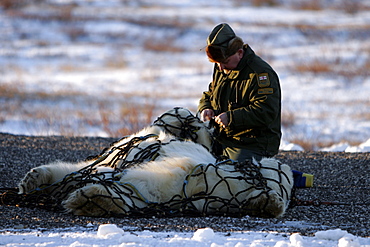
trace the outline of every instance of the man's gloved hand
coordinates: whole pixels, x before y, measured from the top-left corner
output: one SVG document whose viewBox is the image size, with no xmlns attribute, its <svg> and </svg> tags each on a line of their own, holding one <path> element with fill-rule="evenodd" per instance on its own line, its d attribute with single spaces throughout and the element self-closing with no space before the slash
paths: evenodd
<svg viewBox="0 0 370 247">
<path fill-rule="evenodd" d="M 219 115 L 215 117 L 215 122 L 219 124 L 222 128 L 226 128 L 229 124 L 229 119 L 226 113 L 224 113 L 226 112 L 222 113 Z"/>
<path fill-rule="evenodd" d="M 201 116 L 201 120 L 204 121 L 202 122 L 209 121 L 214 118 L 214 111 L 211 109 L 204 109 L 201 113 L 200 118 Z"/>
</svg>

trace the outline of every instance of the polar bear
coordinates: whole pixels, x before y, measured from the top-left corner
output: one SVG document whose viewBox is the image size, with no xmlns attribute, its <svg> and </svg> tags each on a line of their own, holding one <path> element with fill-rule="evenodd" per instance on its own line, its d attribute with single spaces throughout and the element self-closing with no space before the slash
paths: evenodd
<svg viewBox="0 0 370 247">
<path fill-rule="evenodd" d="M 175 212 L 190 210 L 199 212 L 200 215 L 229 214 L 249 215 L 267 217 L 278 217 L 283 215 L 288 204 L 293 186 L 293 176 L 289 165 L 281 164 L 277 159 L 267 158 L 257 161 L 241 163 L 229 160 L 219 161 L 212 153 L 212 133 L 208 127 L 188 110 L 183 108 L 174 108 L 160 116 L 153 124 L 134 134 L 123 138 L 92 159 L 78 163 L 56 162 L 31 169 L 19 183 L 19 193 L 47 193 L 60 200 L 66 211 L 76 215 L 95 216 L 118 215 L 129 215 L 134 212 L 145 212 L 146 208 L 155 205 L 164 205 Z"/>
</svg>

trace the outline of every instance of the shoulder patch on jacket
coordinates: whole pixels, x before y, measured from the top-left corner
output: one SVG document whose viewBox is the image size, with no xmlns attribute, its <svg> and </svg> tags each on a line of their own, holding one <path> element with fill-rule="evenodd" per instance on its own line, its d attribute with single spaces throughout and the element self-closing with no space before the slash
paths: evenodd
<svg viewBox="0 0 370 247">
<path fill-rule="evenodd" d="M 259 89 L 258 90 L 258 94 L 273 94 L 273 88 L 261 88 Z"/>
<path fill-rule="evenodd" d="M 257 78 L 259 87 L 266 87 L 270 86 L 270 82 L 268 73 L 260 73 L 262 74 L 258 74 Z"/>
</svg>

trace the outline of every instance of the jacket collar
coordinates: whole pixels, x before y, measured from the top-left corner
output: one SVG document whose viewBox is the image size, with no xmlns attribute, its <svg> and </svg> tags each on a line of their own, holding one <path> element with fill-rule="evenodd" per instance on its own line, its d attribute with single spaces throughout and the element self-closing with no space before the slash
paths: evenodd
<svg viewBox="0 0 370 247">
<path fill-rule="evenodd" d="M 248 64 L 250 59 L 251 59 L 255 56 L 255 52 L 252 50 L 248 44 L 246 44 L 243 46 L 244 54 L 242 58 L 239 62 L 237 66 L 234 70 L 240 71 L 241 70 Z"/>
</svg>

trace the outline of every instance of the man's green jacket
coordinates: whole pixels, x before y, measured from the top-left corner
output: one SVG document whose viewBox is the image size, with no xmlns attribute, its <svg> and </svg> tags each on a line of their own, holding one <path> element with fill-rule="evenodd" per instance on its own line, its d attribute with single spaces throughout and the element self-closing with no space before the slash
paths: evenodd
<svg viewBox="0 0 370 247">
<path fill-rule="evenodd" d="M 272 156 L 278 153 L 281 136 L 281 90 L 278 76 L 271 66 L 255 54 L 253 50 L 247 45 L 244 45 L 244 54 L 237 67 L 233 70 L 226 74 L 219 70 L 217 64 L 215 64 L 213 76 L 213 80 L 209 86 L 209 91 L 203 93 L 199 103 L 198 110 L 200 112 L 205 109 L 213 109 L 216 116 L 222 112 L 226 112 L 229 119 L 229 124 L 225 129 L 219 126 L 215 126 L 218 135 L 217 140 L 225 146 L 246 149 L 256 151 L 260 153 L 264 156 Z"/>
</svg>

